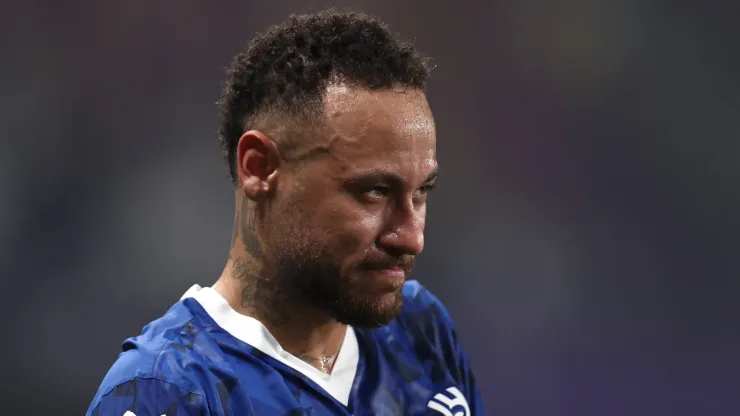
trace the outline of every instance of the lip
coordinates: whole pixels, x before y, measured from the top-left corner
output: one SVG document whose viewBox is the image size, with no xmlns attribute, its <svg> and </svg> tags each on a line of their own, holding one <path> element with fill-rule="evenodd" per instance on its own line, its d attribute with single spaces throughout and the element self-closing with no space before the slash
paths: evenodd
<svg viewBox="0 0 740 416">
<path fill-rule="evenodd" d="M 395 267 L 391 268 L 386 268 L 370 269 L 369 272 L 381 278 L 393 281 L 405 280 L 406 276 L 405 270 L 399 267 Z"/>
</svg>

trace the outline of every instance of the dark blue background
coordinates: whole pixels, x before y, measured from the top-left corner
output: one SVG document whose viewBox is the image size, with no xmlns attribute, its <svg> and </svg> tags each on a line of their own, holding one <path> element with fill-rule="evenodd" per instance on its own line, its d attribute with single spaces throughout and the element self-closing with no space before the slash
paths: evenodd
<svg viewBox="0 0 740 416">
<path fill-rule="evenodd" d="M 426 249 L 414 274 L 447 304 L 469 351 L 492 415 L 740 415 L 740 331 L 737 324 L 740 146 L 740 69 L 738 7 L 734 2 L 564 0 L 506 1 L 358 1 L 338 3 L 379 14 L 406 37 L 437 59 L 428 93 L 438 125 L 440 188 L 430 203 Z M 233 212 L 232 190 L 224 173 L 216 135 L 216 102 L 225 66 L 255 33 L 295 12 L 316 10 L 331 3 L 312 1 L 80 1 L 3 3 L 0 9 L 0 268 L 3 284 L 3 407 L 13 414 L 82 414 L 124 339 L 161 314 L 193 283 L 210 285 L 220 273 L 230 241 Z"/>
</svg>

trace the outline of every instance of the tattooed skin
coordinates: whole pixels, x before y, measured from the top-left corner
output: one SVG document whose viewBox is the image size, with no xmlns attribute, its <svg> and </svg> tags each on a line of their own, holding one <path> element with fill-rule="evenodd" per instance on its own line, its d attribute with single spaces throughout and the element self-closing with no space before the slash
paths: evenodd
<svg viewBox="0 0 740 416">
<path fill-rule="evenodd" d="M 280 290 L 279 282 L 265 276 L 262 268 L 263 251 L 257 235 L 255 210 L 250 208 L 245 199 L 241 204 L 237 221 L 237 227 L 234 229 L 232 247 L 239 241 L 243 243 L 245 251 L 242 255 L 230 254 L 232 276 L 243 284 L 241 303 L 242 307 L 249 308 L 255 316 L 277 326 L 285 325 L 288 321 L 287 294 Z M 265 304 L 269 298 L 269 305 Z"/>
<path fill-rule="evenodd" d="M 256 213 L 256 209 L 251 209 L 247 201 L 243 201 L 242 204 L 240 217 L 243 221 L 241 229 L 242 231 L 242 241 L 246 250 L 255 260 L 259 260 L 263 258 L 263 253 L 261 245 L 257 236 L 258 234 L 256 227 L 257 223 Z"/>
</svg>

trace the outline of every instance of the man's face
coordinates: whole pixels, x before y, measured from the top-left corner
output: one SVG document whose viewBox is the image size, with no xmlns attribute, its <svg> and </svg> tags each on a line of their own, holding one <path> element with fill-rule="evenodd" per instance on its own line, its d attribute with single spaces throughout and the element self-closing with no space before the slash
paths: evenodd
<svg viewBox="0 0 740 416">
<path fill-rule="evenodd" d="M 400 88 L 375 91 L 337 83 L 328 89 L 324 103 L 327 122 L 326 133 L 309 144 L 310 158 L 281 169 L 274 198 L 268 211 L 266 242 L 277 256 L 278 277 L 298 291 L 307 302 L 340 322 L 359 327 L 375 327 L 384 325 L 397 316 L 401 309 L 403 284 L 411 270 L 415 257 L 423 248 L 427 193 L 435 182 L 437 169 L 435 125 L 424 94 L 416 89 Z"/>
</svg>

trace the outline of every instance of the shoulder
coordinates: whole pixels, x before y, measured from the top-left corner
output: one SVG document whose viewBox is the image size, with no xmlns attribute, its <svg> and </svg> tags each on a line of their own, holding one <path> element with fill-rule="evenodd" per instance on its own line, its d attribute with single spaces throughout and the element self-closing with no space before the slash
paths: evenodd
<svg viewBox="0 0 740 416">
<path fill-rule="evenodd" d="M 461 351 L 459 347 L 457 334 L 453 320 L 443 303 L 430 291 L 417 281 L 408 281 L 403 288 L 404 301 L 401 314 L 386 327 L 394 339 L 407 345 L 416 356 L 426 360 L 431 360 L 440 364 L 434 368 L 445 369 L 451 372 L 457 372 Z"/>
<path fill-rule="evenodd" d="M 122 350 L 104 378 L 86 414 L 100 416 L 111 415 L 120 416 L 130 411 L 136 415 L 151 414 L 159 415 L 168 412 L 174 414 L 177 409 L 185 414 L 200 414 L 199 408 L 205 406 L 205 397 L 197 371 L 186 371 L 191 369 L 204 366 L 204 356 L 191 348 L 199 332 L 197 322 L 187 306 L 181 301 L 176 304 L 163 316 L 145 326 L 140 335 L 126 340 L 122 346 Z"/>
<path fill-rule="evenodd" d="M 457 337 L 453 320 L 443 303 L 430 291 L 416 280 L 411 280 L 405 283 L 403 290 L 403 304 L 401 314 L 384 329 L 391 332 L 398 339 L 404 339 L 413 345 L 418 352 L 424 351 L 438 355 L 450 351 L 457 342 Z"/>
<path fill-rule="evenodd" d="M 454 326 L 453 321 L 448 311 L 441 301 L 430 291 L 419 282 L 415 280 L 411 280 L 406 282 L 403 288 L 403 293 L 404 301 L 402 311 L 399 317 L 402 321 L 412 321 L 418 323 L 432 324 L 439 325 L 450 328 Z"/>
<path fill-rule="evenodd" d="M 471 366 L 464 348 L 460 345 L 453 320 L 446 308 L 438 298 L 417 281 L 408 281 L 404 287 L 404 305 L 398 318 L 388 326 L 393 339 L 402 340 L 414 355 L 427 365 L 433 380 L 444 380 L 448 375 L 458 385 L 454 387 L 459 394 L 464 394 L 465 400 L 472 411 L 464 414 L 486 415 L 486 413 Z M 446 391 L 452 393 L 451 389 Z"/>
</svg>

